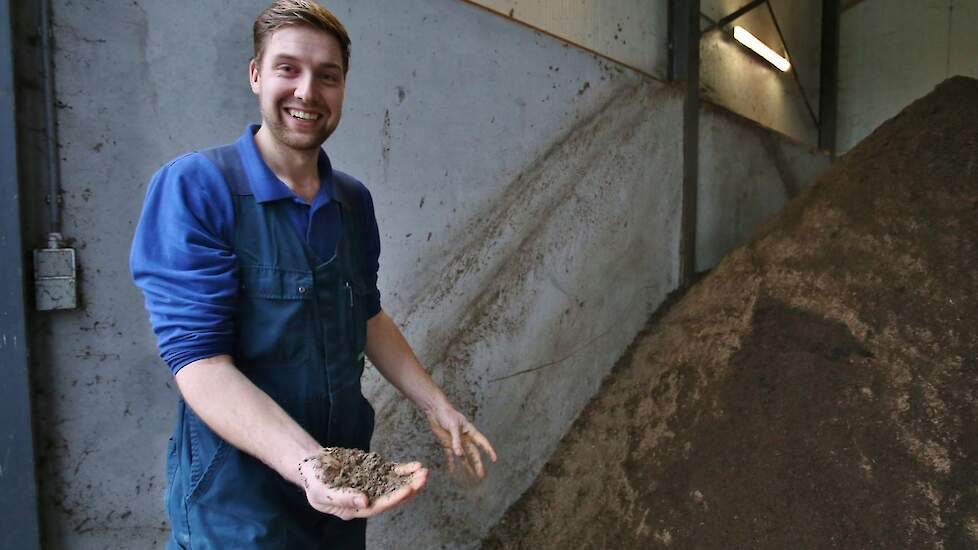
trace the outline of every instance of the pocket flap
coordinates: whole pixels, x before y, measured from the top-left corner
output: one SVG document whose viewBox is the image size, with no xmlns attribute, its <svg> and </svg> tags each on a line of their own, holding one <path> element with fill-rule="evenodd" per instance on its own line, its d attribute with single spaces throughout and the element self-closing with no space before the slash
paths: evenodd
<svg viewBox="0 0 978 550">
<path fill-rule="evenodd" d="M 313 289 L 313 277 L 311 271 L 290 270 L 268 266 L 252 266 L 239 266 L 240 289 L 244 295 L 257 298 L 285 300 L 307 300 L 312 299 Z"/>
</svg>

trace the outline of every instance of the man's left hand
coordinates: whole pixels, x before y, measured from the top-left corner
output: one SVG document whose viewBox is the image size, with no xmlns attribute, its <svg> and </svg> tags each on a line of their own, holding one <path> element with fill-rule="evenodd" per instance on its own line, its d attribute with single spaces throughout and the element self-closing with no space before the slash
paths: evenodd
<svg viewBox="0 0 978 550">
<path fill-rule="evenodd" d="M 486 472 L 480 452 L 485 452 L 494 464 L 497 459 L 496 452 L 486 437 L 478 431 L 472 423 L 450 405 L 446 404 L 425 413 L 430 427 L 444 451 L 449 472 L 454 472 L 454 457 L 459 457 L 467 472 L 477 480 L 484 479 Z"/>
</svg>

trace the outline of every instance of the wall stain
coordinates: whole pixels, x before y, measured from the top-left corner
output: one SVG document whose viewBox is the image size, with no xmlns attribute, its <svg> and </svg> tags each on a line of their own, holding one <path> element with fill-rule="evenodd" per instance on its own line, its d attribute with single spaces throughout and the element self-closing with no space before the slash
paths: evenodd
<svg viewBox="0 0 978 550">
<path fill-rule="evenodd" d="M 385 109 L 384 119 L 382 129 L 382 148 L 381 153 L 383 173 L 383 181 L 386 183 L 388 179 L 388 172 L 389 168 L 391 144 L 392 140 L 391 131 L 391 119 L 389 109 Z"/>
<path fill-rule="evenodd" d="M 480 382 L 466 379 L 479 374 L 459 367 L 470 363 L 471 351 L 486 335 L 511 332 L 518 329 L 529 312 L 512 301 L 513 296 L 527 291 L 523 286 L 539 263 L 535 259 L 540 238 L 562 205 L 579 198 L 579 186 L 587 185 L 581 174 L 608 151 L 595 140 L 606 139 L 611 133 L 626 141 L 644 121 L 643 117 L 622 116 L 622 112 L 648 101 L 657 93 L 674 93 L 668 86 L 653 94 L 646 85 L 629 84 L 623 86 L 593 111 L 570 127 L 522 172 L 512 179 L 500 193 L 501 200 L 494 203 L 490 212 L 472 217 L 476 220 L 460 229 L 464 237 L 454 256 L 440 271 L 442 275 L 416 299 L 410 301 L 403 318 L 410 319 L 425 311 L 439 307 L 455 310 L 459 321 L 448 323 L 450 332 L 429 331 L 428 337 L 431 342 L 427 361 L 439 376 L 444 387 L 465 414 L 474 416 L 478 409 L 475 391 Z M 397 407 L 378 408 L 378 423 L 391 420 Z M 465 287 L 479 289 L 461 296 L 459 288 L 465 280 Z"/>
</svg>

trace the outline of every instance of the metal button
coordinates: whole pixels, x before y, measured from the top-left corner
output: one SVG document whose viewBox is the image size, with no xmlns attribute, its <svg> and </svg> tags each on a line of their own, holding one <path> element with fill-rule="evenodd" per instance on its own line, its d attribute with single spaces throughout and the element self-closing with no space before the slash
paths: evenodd
<svg viewBox="0 0 978 550">
<path fill-rule="evenodd" d="M 308 289 L 304 286 L 300 286 L 298 287 L 298 291 L 300 294 L 304 294 L 307 290 Z"/>
</svg>

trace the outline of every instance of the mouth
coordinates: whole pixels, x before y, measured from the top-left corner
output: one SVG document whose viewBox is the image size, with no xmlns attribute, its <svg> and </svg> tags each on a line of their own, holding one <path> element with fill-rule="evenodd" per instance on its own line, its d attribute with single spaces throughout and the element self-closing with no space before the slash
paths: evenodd
<svg viewBox="0 0 978 550">
<path fill-rule="evenodd" d="M 296 119 L 308 121 L 315 121 L 320 119 L 323 115 L 319 113 L 297 109 L 287 108 L 286 111 L 290 116 Z"/>
</svg>

